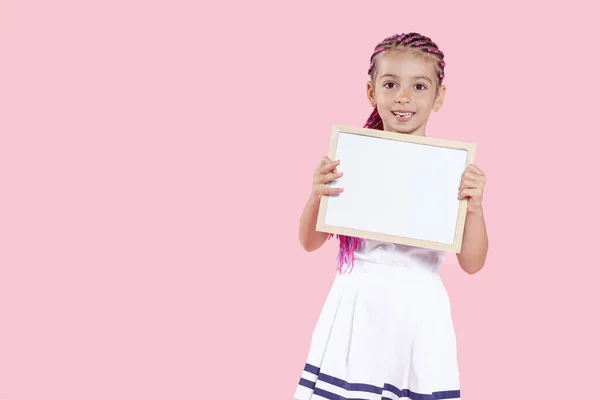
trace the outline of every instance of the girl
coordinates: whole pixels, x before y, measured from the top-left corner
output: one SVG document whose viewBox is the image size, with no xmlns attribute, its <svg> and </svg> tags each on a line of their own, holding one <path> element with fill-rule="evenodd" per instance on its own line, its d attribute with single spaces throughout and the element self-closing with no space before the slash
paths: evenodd
<svg viewBox="0 0 600 400">
<path fill-rule="evenodd" d="M 295 399 L 410 399 L 427 400 L 460 398 L 459 379 L 455 336 L 447 293 L 438 273 L 438 268 L 444 258 L 444 252 L 357 238 L 339 236 L 338 274 L 335 279 L 313 333 L 308 359 L 295 394 Z M 444 55 L 429 38 L 416 33 L 390 36 L 376 46 L 368 72 L 367 95 L 374 110 L 364 127 L 406 134 L 425 136 L 427 122 L 432 110 L 437 111 L 442 107 L 446 88 L 442 84 L 444 76 Z M 467 216 L 461 253 L 456 255 L 460 265 L 468 274 L 474 274 L 484 266 L 488 245 L 482 206 L 482 198 L 485 181 L 484 173 L 474 165 L 469 165 L 463 174 L 458 192 L 459 199 L 468 199 Z M 335 189 L 325 185 L 341 176 L 340 162 L 324 158 L 314 172 L 312 192 L 300 219 L 299 240 L 306 251 L 315 251 L 331 236 L 315 230 L 320 198 L 324 195 L 340 194 L 344 189 Z"/>
</svg>

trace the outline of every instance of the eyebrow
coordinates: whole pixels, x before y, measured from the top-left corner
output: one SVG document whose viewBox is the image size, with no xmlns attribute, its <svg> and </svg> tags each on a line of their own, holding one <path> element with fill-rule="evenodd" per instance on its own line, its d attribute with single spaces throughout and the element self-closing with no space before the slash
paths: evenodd
<svg viewBox="0 0 600 400">
<path fill-rule="evenodd" d="M 429 81 L 431 83 L 432 83 L 431 79 L 429 77 L 425 76 L 415 76 L 413 77 L 415 80 L 422 79 Z M 390 77 L 396 79 L 400 78 L 396 75 L 392 74 L 384 74 L 378 79 L 382 79 L 386 77 Z"/>
</svg>

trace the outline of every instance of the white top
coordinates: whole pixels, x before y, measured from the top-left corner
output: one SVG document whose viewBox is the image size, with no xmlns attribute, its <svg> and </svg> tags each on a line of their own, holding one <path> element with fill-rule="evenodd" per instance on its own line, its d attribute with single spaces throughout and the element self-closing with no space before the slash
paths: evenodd
<svg viewBox="0 0 600 400">
<path fill-rule="evenodd" d="M 355 260 L 390 266 L 401 266 L 411 268 L 422 268 L 437 271 L 440 265 L 445 260 L 445 252 L 441 251 L 422 248 L 367 239 L 361 239 L 361 243 L 355 251 Z"/>
</svg>

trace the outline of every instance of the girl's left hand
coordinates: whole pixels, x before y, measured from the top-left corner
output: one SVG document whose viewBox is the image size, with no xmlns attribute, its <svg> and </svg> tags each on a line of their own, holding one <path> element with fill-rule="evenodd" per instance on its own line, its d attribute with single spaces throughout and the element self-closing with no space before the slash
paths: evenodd
<svg viewBox="0 0 600 400">
<path fill-rule="evenodd" d="M 458 197 L 460 200 L 468 198 L 467 213 L 476 213 L 482 211 L 482 200 L 484 188 L 486 181 L 483 171 L 474 165 L 469 165 L 465 170 L 461 178 L 461 184 L 459 188 L 459 195 Z"/>
</svg>

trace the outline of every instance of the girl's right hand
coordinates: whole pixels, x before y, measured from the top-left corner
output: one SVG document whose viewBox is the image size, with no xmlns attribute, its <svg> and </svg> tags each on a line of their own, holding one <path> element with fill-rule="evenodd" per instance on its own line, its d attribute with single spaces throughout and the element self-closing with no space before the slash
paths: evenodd
<svg viewBox="0 0 600 400">
<path fill-rule="evenodd" d="M 323 195 L 334 195 L 343 192 L 343 188 L 332 188 L 326 184 L 341 177 L 343 173 L 337 171 L 337 167 L 340 163 L 339 159 L 333 163 L 328 157 L 324 157 L 315 171 L 313 177 L 313 188 L 312 195 L 316 197 L 319 201 Z"/>
</svg>

